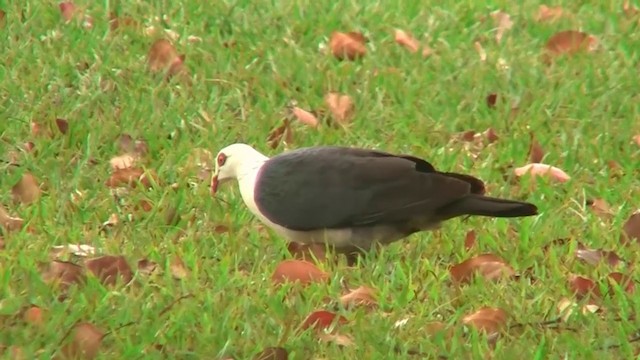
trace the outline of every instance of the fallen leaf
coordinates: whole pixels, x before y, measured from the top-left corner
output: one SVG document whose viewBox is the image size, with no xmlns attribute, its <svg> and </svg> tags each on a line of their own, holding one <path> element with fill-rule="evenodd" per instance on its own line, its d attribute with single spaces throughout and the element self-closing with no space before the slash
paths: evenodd
<svg viewBox="0 0 640 360">
<path fill-rule="evenodd" d="M 413 53 L 418 52 L 420 45 L 419 41 L 415 39 L 412 35 L 404 31 L 399 29 L 395 29 L 394 34 L 395 42 L 401 45 Z"/>
<path fill-rule="evenodd" d="M 557 307 L 558 311 L 562 320 L 566 322 L 569 318 L 574 312 L 574 311 L 579 305 L 575 302 L 567 298 L 563 298 L 558 302 Z M 593 304 L 584 304 L 582 307 L 582 311 L 583 315 L 595 313 L 600 311 L 600 306 Z"/>
<path fill-rule="evenodd" d="M 345 334 L 341 334 L 336 332 L 332 333 L 321 332 L 317 334 L 318 339 L 325 342 L 334 343 L 340 346 L 346 347 L 355 345 L 354 339 L 350 336 Z"/>
<path fill-rule="evenodd" d="M 213 232 L 217 234 L 221 234 L 228 233 L 230 232 L 230 228 L 226 225 L 222 224 L 218 224 L 213 226 Z"/>
<path fill-rule="evenodd" d="M 506 326 L 507 318 L 507 314 L 503 309 L 490 307 L 485 307 L 465 316 L 462 320 L 463 324 L 470 326 L 485 333 L 491 337 L 496 337 L 502 329 Z"/>
<path fill-rule="evenodd" d="M 315 282 L 324 282 L 329 279 L 329 275 L 310 262 L 303 260 L 284 260 L 277 265 L 271 278 L 275 284 L 281 284 L 287 282 L 298 282 L 305 285 Z"/>
<path fill-rule="evenodd" d="M 106 186 L 112 188 L 128 186 L 135 189 L 139 181 L 145 188 L 150 188 L 152 185 L 151 177 L 156 184 L 158 181 L 157 177 L 151 169 L 146 171 L 141 168 L 125 168 L 123 169 L 119 169 L 114 171 L 105 183 Z"/>
<path fill-rule="evenodd" d="M 368 308 L 372 308 L 377 306 L 377 300 L 373 289 L 365 286 L 361 286 L 357 288 L 352 290 L 348 293 L 340 297 L 340 302 L 342 306 L 346 308 L 353 307 L 362 306 Z"/>
<path fill-rule="evenodd" d="M 351 98 L 347 95 L 340 94 L 333 92 L 326 94 L 324 99 L 326 104 L 331 112 L 335 121 L 341 125 L 346 125 L 348 121 L 352 116 L 354 112 L 355 108 L 354 104 Z"/>
<path fill-rule="evenodd" d="M 111 11 L 109 14 L 109 26 L 111 31 L 115 31 L 122 27 L 131 27 L 136 28 L 140 26 L 140 24 L 132 18 L 128 16 L 118 16 L 115 12 Z"/>
<path fill-rule="evenodd" d="M 65 22 L 70 22 L 73 18 L 76 10 L 75 5 L 73 2 L 67 1 L 69 2 L 63 2 L 59 3 L 59 8 L 61 12 L 61 15 Z"/>
<path fill-rule="evenodd" d="M 301 325 L 301 330 L 305 330 L 309 328 L 313 328 L 315 330 L 324 330 L 330 328 L 333 324 L 340 325 L 348 323 L 348 320 L 344 317 L 328 311 L 324 310 L 317 310 L 312 313 L 305 319 Z"/>
<path fill-rule="evenodd" d="M 330 36 L 329 47 L 332 53 L 337 59 L 342 60 L 348 59 L 352 61 L 363 57 L 366 53 L 366 38 L 361 33 L 351 32 L 346 33 L 334 31 Z"/>
<path fill-rule="evenodd" d="M 23 316 L 23 318 L 25 322 L 31 325 L 36 325 L 38 326 L 43 324 L 43 312 L 41 308 L 37 306 L 33 305 L 32 305 L 24 311 Z"/>
<path fill-rule="evenodd" d="M 326 260 L 325 245 L 317 243 L 308 244 L 304 244 L 295 242 L 289 242 L 287 246 L 288 251 L 294 258 L 299 259 L 311 261 L 322 261 Z"/>
<path fill-rule="evenodd" d="M 633 138 L 634 143 L 639 146 L 640 146 L 640 133 L 639 135 L 635 135 Z"/>
<path fill-rule="evenodd" d="M 291 107 L 291 112 L 295 118 L 299 121 L 304 124 L 315 128 L 319 125 L 319 121 L 316 117 L 316 116 L 309 112 L 303 109 L 296 106 Z"/>
<path fill-rule="evenodd" d="M 137 262 L 137 267 L 139 272 L 145 275 L 150 275 L 155 271 L 157 270 L 158 266 L 156 262 L 149 260 L 145 258 L 146 259 L 142 259 Z"/>
<path fill-rule="evenodd" d="M 67 120 L 59 118 L 58 118 L 54 121 L 56 121 L 56 124 L 59 130 L 62 134 L 67 134 L 69 125 L 68 124 Z"/>
<path fill-rule="evenodd" d="M 152 73 L 165 72 L 167 79 L 179 75 L 188 75 L 187 69 L 185 68 L 184 64 L 186 57 L 185 55 L 179 55 L 174 47 L 169 40 L 163 39 L 159 39 L 153 43 L 147 55 L 149 69 Z"/>
<path fill-rule="evenodd" d="M 547 53 L 554 56 L 565 54 L 574 54 L 580 51 L 586 51 L 590 52 L 594 51 L 598 44 L 598 41 L 596 37 L 583 32 L 571 30 L 562 31 L 555 34 L 549 38 L 545 46 Z"/>
<path fill-rule="evenodd" d="M 113 170 L 120 170 L 130 168 L 134 166 L 137 160 L 138 159 L 134 156 L 130 154 L 125 154 L 123 155 L 122 155 L 111 158 L 109 162 L 112 169 Z"/>
<path fill-rule="evenodd" d="M 13 198 L 15 202 L 19 202 L 25 204 L 30 204 L 37 201 L 40 197 L 41 193 L 40 187 L 36 178 L 31 173 L 25 172 L 22 176 L 20 180 L 12 187 L 12 192 Z"/>
<path fill-rule="evenodd" d="M 530 133 L 530 139 L 529 156 L 529 162 L 532 163 L 541 163 L 544 157 L 544 151 L 541 146 L 537 141 L 533 133 Z"/>
<path fill-rule="evenodd" d="M 76 264 L 69 262 L 57 260 L 54 260 L 49 263 L 49 267 L 42 275 L 44 281 L 48 283 L 59 283 L 64 290 L 73 284 L 84 284 L 86 281 L 86 277 L 84 273 L 84 268 Z"/>
<path fill-rule="evenodd" d="M 602 297 L 599 287 L 593 280 L 577 275 L 571 274 L 569 277 L 569 287 L 573 294 L 580 300 L 586 298 L 593 298 L 597 299 Z"/>
<path fill-rule="evenodd" d="M 612 210 L 609 206 L 604 199 L 596 198 L 598 199 L 593 199 L 587 200 L 586 205 L 597 215 L 604 218 L 611 218 L 614 214 Z"/>
<path fill-rule="evenodd" d="M 608 265 L 615 267 L 624 263 L 623 259 L 618 256 L 615 252 L 611 251 L 604 250 L 598 249 L 592 249 L 588 248 L 582 244 L 578 244 L 575 254 L 578 259 L 582 260 L 591 265 L 597 265 L 604 260 Z"/>
<path fill-rule="evenodd" d="M 479 135 L 482 137 L 487 140 L 487 141 L 489 144 L 493 143 L 499 139 L 498 135 L 497 134 L 493 128 L 489 128 Z"/>
<path fill-rule="evenodd" d="M 267 347 L 262 351 L 254 356 L 252 360 L 288 360 L 288 354 L 287 350 L 281 347 Z"/>
<path fill-rule="evenodd" d="M 630 240 L 636 241 L 640 240 L 640 211 L 636 211 L 628 219 L 623 226 L 623 236 L 625 241 Z"/>
<path fill-rule="evenodd" d="M 96 358 L 104 335 L 102 331 L 90 323 L 84 322 L 75 325 L 70 335 L 71 341 L 64 345 L 61 351 L 64 359 L 84 359 L 88 360 Z"/>
<path fill-rule="evenodd" d="M 469 251 L 475 245 L 476 241 L 476 234 L 474 230 L 471 230 L 467 232 L 465 236 L 464 246 L 466 251 Z"/>
<path fill-rule="evenodd" d="M 178 280 L 183 279 L 188 276 L 188 271 L 182 259 L 177 255 L 175 255 L 172 259 L 171 263 L 170 264 L 170 270 L 173 277 Z"/>
<path fill-rule="evenodd" d="M 0 203 L 0 225 L 5 231 L 9 232 L 16 231 L 22 228 L 24 220 L 18 217 L 14 217 L 10 216 L 10 215 Z"/>
<path fill-rule="evenodd" d="M 514 170 L 515 175 L 519 177 L 529 174 L 533 177 L 541 176 L 545 176 L 550 178 L 556 181 L 563 183 L 570 180 L 570 176 L 562 170 L 558 168 L 553 166 L 540 163 L 531 163 L 524 166 L 516 168 Z"/>
<path fill-rule="evenodd" d="M 506 31 L 511 29 L 513 27 L 513 23 L 509 15 L 502 11 L 496 11 L 491 13 L 491 16 L 496 24 L 497 28 L 495 38 L 497 43 L 500 43 Z"/>
<path fill-rule="evenodd" d="M 68 244 L 66 245 L 60 245 L 52 247 L 52 255 L 57 258 L 65 254 L 70 253 L 77 256 L 84 257 L 95 254 L 96 250 L 94 247 L 86 244 Z"/>
<path fill-rule="evenodd" d="M 563 16 L 563 10 L 561 6 L 550 7 L 546 5 L 540 5 L 537 14 L 534 19 L 538 22 L 543 22 L 545 21 L 552 22 L 557 20 Z"/>
<path fill-rule="evenodd" d="M 488 107 L 491 108 L 495 108 L 496 106 L 497 99 L 498 95 L 495 93 L 490 93 L 486 98 L 486 102 Z"/>
<path fill-rule="evenodd" d="M 125 285 L 131 282 L 133 275 L 132 271 L 125 257 L 121 256 L 106 255 L 100 257 L 89 259 L 85 261 L 85 265 L 88 270 L 100 280 L 103 285 L 108 286 L 114 286 L 120 278 L 120 284 Z"/>
<path fill-rule="evenodd" d="M 482 254 L 464 261 L 462 263 L 452 266 L 449 271 L 452 278 L 456 283 L 466 283 L 470 282 L 474 274 L 479 274 L 488 280 L 497 280 L 503 277 L 511 277 L 515 275 L 515 272 L 512 267 L 507 264 L 505 260 L 498 256 L 493 254 Z"/>
<path fill-rule="evenodd" d="M 631 277 L 623 274 L 619 272 L 611 272 L 607 277 L 609 280 L 614 282 L 622 288 L 626 292 L 630 294 L 634 293 L 635 289 L 635 283 Z"/>
<path fill-rule="evenodd" d="M 487 56 L 486 52 L 479 41 L 475 41 L 474 44 L 474 46 L 479 56 L 481 61 L 484 62 L 487 60 Z"/>
<path fill-rule="evenodd" d="M 270 148 L 275 149 L 283 140 L 285 144 L 291 144 L 293 141 L 293 134 L 292 130 L 290 126 L 290 122 L 288 119 L 284 119 L 282 125 L 271 130 L 267 137 L 267 142 Z"/>
</svg>

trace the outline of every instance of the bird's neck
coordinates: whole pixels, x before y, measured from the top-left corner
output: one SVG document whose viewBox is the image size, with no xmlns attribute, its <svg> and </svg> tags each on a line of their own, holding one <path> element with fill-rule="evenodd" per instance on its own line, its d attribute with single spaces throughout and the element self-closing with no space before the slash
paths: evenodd
<svg viewBox="0 0 640 360">
<path fill-rule="evenodd" d="M 254 191 L 257 177 L 261 167 L 268 159 L 266 156 L 265 158 L 252 160 L 252 161 L 243 163 L 237 172 L 237 179 L 240 192 L 245 204 L 254 215 L 260 215 L 259 211 L 254 198 Z"/>
</svg>

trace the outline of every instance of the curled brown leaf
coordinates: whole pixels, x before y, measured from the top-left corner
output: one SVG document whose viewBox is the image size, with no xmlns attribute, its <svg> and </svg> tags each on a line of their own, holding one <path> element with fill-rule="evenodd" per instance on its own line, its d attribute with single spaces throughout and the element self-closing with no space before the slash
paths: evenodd
<svg viewBox="0 0 640 360">
<path fill-rule="evenodd" d="M 277 265 L 271 278 L 275 284 L 281 284 L 287 282 L 298 282 L 304 285 L 307 285 L 314 282 L 324 282 L 329 279 L 329 275 L 310 262 L 303 260 L 285 260 Z"/>
<path fill-rule="evenodd" d="M 470 282 L 474 274 L 478 274 L 489 280 L 497 280 L 504 277 L 512 277 L 516 274 L 511 266 L 507 264 L 505 260 L 498 256 L 493 254 L 482 254 L 462 262 L 462 263 L 452 266 L 449 271 L 452 278 L 456 283 L 466 283 Z"/>
<path fill-rule="evenodd" d="M 86 268 L 106 286 L 114 286 L 119 280 L 121 284 L 125 285 L 132 281 L 133 275 L 132 271 L 124 256 L 105 255 L 100 257 L 89 259 L 85 261 Z"/>
<path fill-rule="evenodd" d="M 366 53 L 366 37 L 360 33 L 356 32 L 349 32 L 347 33 L 334 31 L 330 36 L 329 47 L 333 55 L 340 60 L 355 60 L 364 57 Z"/>
</svg>

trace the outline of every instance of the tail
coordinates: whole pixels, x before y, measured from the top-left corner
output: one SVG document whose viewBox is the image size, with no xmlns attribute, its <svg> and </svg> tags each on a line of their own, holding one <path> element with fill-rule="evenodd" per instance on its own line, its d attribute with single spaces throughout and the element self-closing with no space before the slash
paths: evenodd
<svg viewBox="0 0 640 360">
<path fill-rule="evenodd" d="M 492 217 L 501 217 L 505 218 L 512 217 L 520 217 L 538 215 L 538 208 L 533 204 L 525 202 L 503 199 L 473 194 L 448 205 L 438 210 L 438 215 L 446 219 L 466 215 L 472 215 Z"/>
</svg>

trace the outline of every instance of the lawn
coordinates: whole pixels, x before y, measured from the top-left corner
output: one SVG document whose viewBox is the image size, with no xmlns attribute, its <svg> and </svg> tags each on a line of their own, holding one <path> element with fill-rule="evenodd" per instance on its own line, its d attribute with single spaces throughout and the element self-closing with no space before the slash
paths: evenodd
<svg viewBox="0 0 640 360">
<path fill-rule="evenodd" d="M 630 218 L 640 206 L 640 122 L 638 74 L 640 14 L 632 3 L 597 1 L 555 1 L 563 13 L 539 18 L 540 3 L 532 0 L 479 2 L 446 0 L 437 2 L 370 0 L 360 2 L 284 1 L 210 1 L 206 2 L 76 1 L 75 6 L 51 1 L 0 2 L 3 63 L 0 67 L 0 185 L 1 223 L 0 278 L 0 354 L 5 358 L 40 359 L 73 357 L 104 359 L 252 359 L 268 346 L 285 348 L 289 359 L 402 359 L 425 358 L 470 359 L 632 359 L 640 349 L 639 297 L 633 295 L 640 236 L 640 218 Z M 233 142 L 246 142 L 269 156 L 294 148 L 330 144 L 369 148 L 423 157 L 438 169 L 474 175 L 486 182 L 488 194 L 532 202 L 540 208 L 537 216 L 516 219 L 458 218 L 445 223 L 439 231 L 419 233 L 371 254 L 351 268 L 342 257 L 329 254 L 316 264 L 327 281 L 276 285 L 271 276 L 282 261 L 294 258 L 285 241 L 260 224 L 244 206 L 235 183 L 224 186 L 214 198 L 208 188 L 216 151 Z M 564 30 L 584 31 L 594 47 L 545 56 L 548 39 Z M 365 56 L 341 61 L 333 55 L 332 32 L 361 32 L 368 41 L 339 34 Z M 565 182 L 550 176 L 515 176 L 515 169 L 536 161 L 559 168 L 571 177 Z M 343 316 L 325 329 L 302 327 L 308 315 L 320 309 L 321 319 Z M 364 305 L 342 297 L 360 286 L 375 293 Z M 353 107 L 346 110 L 326 102 L 329 93 L 347 96 Z M 88 245 L 89 254 L 68 249 L 67 244 Z"/>
</svg>

